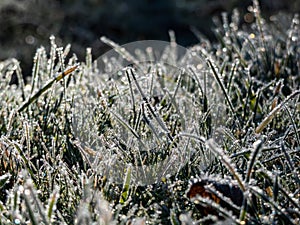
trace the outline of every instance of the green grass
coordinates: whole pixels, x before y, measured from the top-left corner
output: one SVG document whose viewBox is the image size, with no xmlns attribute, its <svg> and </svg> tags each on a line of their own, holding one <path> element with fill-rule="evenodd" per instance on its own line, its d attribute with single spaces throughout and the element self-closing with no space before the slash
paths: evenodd
<svg viewBox="0 0 300 225">
<path fill-rule="evenodd" d="M 247 27 L 240 26 L 238 12 L 234 11 L 230 19 L 225 13 L 215 31 L 218 42 L 211 43 L 200 35 L 198 44 L 189 48 L 203 60 L 200 69 L 189 64 L 188 60 L 176 70 L 165 65 L 137 65 L 150 71 L 148 77 L 142 76 L 139 70 L 125 69 L 121 75 L 101 72 L 91 56 L 91 49 L 87 50 L 86 62 L 78 62 L 76 56 L 70 54 L 70 46 L 58 48 L 52 36 L 50 53 L 43 46 L 37 50 L 30 81 L 23 81 L 21 69 L 17 60 L 9 59 L 0 63 L 0 106 L 0 224 L 129 224 L 159 224 L 209 224 L 223 220 L 235 224 L 298 224 L 300 215 L 299 198 L 300 132 L 300 60 L 299 19 L 296 14 L 289 24 L 268 23 L 261 17 L 258 4 L 254 1 L 253 11 L 256 21 Z M 199 196 L 190 199 L 187 195 L 194 178 L 208 181 L 207 190 L 228 203 L 229 207 Z M 222 184 L 234 186 L 243 192 L 244 200 L 238 207 L 218 187 Z M 142 179 L 144 172 L 152 178 L 158 176 L 159 180 L 146 185 L 138 184 L 138 178 Z M 112 46 L 123 56 L 131 57 L 116 44 L 106 38 L 101 39 Z M 109 59 L 105 62 L 106 68 L 121 66 L 120 62 Z M 13 75 L 18 77 L 18 85 L 9 84 Z M 175 161 L 167 161 L 168 168 L 156 166 L 166 159 Z M 212 213 L 203 213 L 203 207 L 210 207 Z M 223 108 L 223 114 L 215 115 L 219 106 Z M 171 31 L 171 43 L 175 44 L 175 37 Z M 74 115 L 74 109 L 83 112 Z M 149 86 L 142 87 L 144 80 Z M 169 59 L 174 56 L 170 50 Z M 133 168 L 142 168 L 138 172 Z"/>
</svg>

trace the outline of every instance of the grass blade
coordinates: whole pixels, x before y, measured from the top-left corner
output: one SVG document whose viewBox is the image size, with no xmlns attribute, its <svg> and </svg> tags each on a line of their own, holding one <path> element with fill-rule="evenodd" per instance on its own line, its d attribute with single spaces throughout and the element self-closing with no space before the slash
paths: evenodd
<svg viewBox="0 0 300 225">
<path fill-rule="evenodd" d="M 119 203 L 124 204 L 128 198 L 129 194 L 130 183 L 131 179 L 131 165 L 128 165 L 125 178 L 124 181 L 122 193 L 120 197 Z"/>
<path fill-rule="evenodd" d="M 22 112 L 25 109 L 31 104 L 37 100 L 40 96 L 50 88 L 53 84 L 54 83 L 59 81 L 65 77 L 70 74 L 75 70 L 77 69 L 78 65 L 76 65 L 66 70 L 58 75 L 53 79 L 51 80 L 42 88 L 34 95 L 27 100 L 20 108 L 19 106 L 18 112 Z"/>
<path fill-rule="evenodd" d="M 291 94 L 280 104 L 275 107 L 265 118 L 254 131 L 258 134 L 262 132 L 265 127 L 269 124 L 278 112 L 282 109 L 285 104 L 289 102 L 289 101 L 295 97 L 300 94 L 300 90 L 297 90 Z"/>
<path fill-rule="evenodd" d="M 218 159 L 222 161 L 227 168 L 237 181 L 241 190 L 244 192 L 246 191 L 245 185 L 244 185 L 240 176 L 237 172 L 235 168 L 235 167 L 228 156 L 225 154 L 224 153 L 222 149 L 218 147 L 213 139 L 210 139 L 206 141 L 206 143 L 211 150 L 217 155 Z"/>
</svg>

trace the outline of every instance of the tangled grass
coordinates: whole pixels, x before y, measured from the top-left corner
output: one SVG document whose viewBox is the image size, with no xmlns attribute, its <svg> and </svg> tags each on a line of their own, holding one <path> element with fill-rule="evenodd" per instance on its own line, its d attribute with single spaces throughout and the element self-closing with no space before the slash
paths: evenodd
<svg viewBox="0 0 300 225">
<path fill-rule="evenodd" d="M 91 49 L 87 50 L 86 62 L 78 62 L 76 55 L 70 56 L 70 45 L 63 48 L 57 46 L 54 37 L 50 38 L 51 48 L 48 54 L 43 46 L 36 51 L 31 80 L 24 82 L 18 60 L 9 59 L 0 63 L 1 84 L 0 137 L 0 224 L 7 224 L 159 224 L 209 224 L 223 221 L 235 224 L 299 224 L 299 207 L 300 119 L 299 89 L 300 47 L 299 16 L 295 15 L 290 21 L 290 27 L 277 21 L 267 24 L 261 16 L 258 4 L 255 0 L 252 10 L 256 22 L 247 28 L 240 27 L 238 11 L 234 11 L 230 19 L 225 13 L 215 31 L 218 42 L 213 44 L 199 34 L 199 43 L 189 49 L 202 58 L 206 76 L 214 78 L 213 84 L 218 87 L 218 92 L 209 93 L 212 87 L 202 81 L 203 75 L 199 68 L 182 65 L 183 69 L 171 75 L 167 73 L 169 69 L 163 64 L 149 72 L 152 78 L 153 85 L 145 90 L 139 90 L 141 74 L 127 67 L 120 76 L 112 77 L 105 71 L 101 71 L 91 57 Z M 167 158 L 177 160 L 176 173 L 169 173 L 164 167 L 159 180 L 150 184 L 142 185 L 135 181 L 131 170 L 136 166 L 153 165 Z M 222 96 L 225 109 L 221 126 L 215 127 L 213 111 L 215 107 L 214 101 Z M 73 113 L 78 104 L 83 104 L 91 115 L 89 123 L 81 117 L 76 118 Z M 119 178 L 112 169 L 119 160 L 128 167 L 121 167 Z M 120 65 L 114 59 L 107 59 L 104 65 L 108 68 Z M 105 38 L 101 39 L 117 50 L 121 47 Z M 86 141 L 85 145 L 76 138 L 78 127 L 81 137 Z M 12 75 L 17 75 L 18 85 L 10 83 Z M 240 193 L 243 197 L 240 202 L 235 199 Z M 199 189 L 202 182 L 206 196 Z M 155 87 L 160 95 L 153 95 Z M 171 34 L 171 44 L 176 42 Z M 96 75 L 99 79 L 98 83 L 93 80 Z M 119 51 L 122 57 L 128 53 Z M 168 57 L 174 56 L 170 50 Z M 220 138 L 215 138 L 217 132 Z"/>
</svg>

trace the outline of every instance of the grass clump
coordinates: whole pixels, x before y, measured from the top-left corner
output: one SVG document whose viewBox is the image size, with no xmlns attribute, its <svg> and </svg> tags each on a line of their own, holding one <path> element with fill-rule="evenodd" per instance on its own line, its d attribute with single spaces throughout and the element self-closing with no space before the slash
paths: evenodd
<svg viewBox="0 0 300 225">
<path fill-rule="evenodd" d="M 215 31 L 219 42 L 211 43 L 200 35 L 198 44 L 189 49 L 202 59 L 196 68 L 189 59 L 184 59 L 176 69 L 167 64 L 135 63 L 139 68 L 127 67 L 123 70 L 121 60 L 117 58 L 102 58 L 105 70 L 101 71 L 91 56 L 91 49 L 87 50 L 86 62 L 78 62 L 76 55 L 70 56 L 70 46 L 62 48 L 56 46 L 55 40 L 52 36 L 50 54 L 42 47 L 37 50 L 30 82 L 24 82 L 19 64 L 16 60 L 10 59 L 0 63 L 1 94 L 0 127 L 0 224 L 18 223 L 45 224 L 141 224 L 145 223 L 156 224 L 205 224 L 216 223 L 221 220 L 231 223 L 264 224 L 299 224 L 299 149 L 300 145 L 299 80 L 299 17 L 295 15 L 287 29 L 281 31 L 279 23 L 268 23 L 261 17 L 258 4 L 255 0 L 252 10 L 256 22 L 245 28 L 240 28 L 238 11 L 234 11 L 231 18 L 224 14 Z M 108 39 L 101 39 L 112 46 L 121 56 L 131 60 L 151 57 L 151 51 L 132 55 Z M 176 44 L 174 36 L 171 32 L 170 48 L 166 48 L 166 59 L 174 60 L 174 53 L 170 50 Z M 18 76 L 18 86 L 9 83 L 13 74 Z M 112 67 L 117 73 L 109 73 Z M 142 75 L 145 70 L 149 76 Z"/>
</svg>

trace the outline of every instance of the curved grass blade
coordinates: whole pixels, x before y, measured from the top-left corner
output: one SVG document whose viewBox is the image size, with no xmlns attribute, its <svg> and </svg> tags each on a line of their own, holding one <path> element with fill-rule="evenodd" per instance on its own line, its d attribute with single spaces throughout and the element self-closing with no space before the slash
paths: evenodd
<svg viewBox="0 0 300 225">
<path fill-rule="evenodd" d="M 100 38 L 101 41 L 106 44 L 110 46 L 119 54 L 126 60 L 128 60 L 130 62 L 134 63 L 135 66 L 139 67 L 139 61 L 129 52 L 123 47 L 117 44 L 111 40 L 104 36 Z"/>
<path fill-rule="evenodd" d="M 232 103 L 227 93 L 224 85 L 220 78 L 220 77 L 215 67 L 212 63 L 211 60 L 207 59 L 207 62 L 209 66 L 212 70 L 214 76 L 222 90 L 223 93 L 225 97 L 227 102 L 228 102 L 230 109 L 234 117 L 236 118 L 239 125 L 241 124 L 237 116 Z"/>
<path fill-rule="evenodd" d="M 126 73 L 131 73 L 129 74 L 133 77 L 134 83 L 135 83 L 138 90 L 142 97 L 142 98 L 150 112 L 154 117 L 155 119 L 161 127 L 166 133 L 168 138 L 169 138 L 171 142 L 173 142 L 173 138 L 170 133 L 171 133 L 165 124 L 163 120 L 153 108 L 150 103 L 146 96 L 146 95 L 143 91 L 136 78 L 134 70 L 132 68 L 128 68 L 126 71 Z"/>
<path fill-rule="evenodd" d="M 254 149 L 251 155 L 250 160 L 248 164 L 246 175 L 246 180 L 245 178 L 246 183 L 249 183 L 251 176 L 252 171 L 255 164 L 256 159 L 259 153 L 262 148 L 263 144 L 263 142 L 262 140 L 258 140 L 252 145 L 254 145 Z M 242 208 L 241 206 L 240 215 L 240 220 L 243 221 L 245 220 L 246 214 L 247 202 L 247 198 L 244 198 Z"/>
<path fill-rule="evenodd" d="M 0 188 L 4 187 L 4 186 L 9 180 L 11 176 L 9 173 L 7 173 L 5 174 L 0 176 Z"/>
<path fill-rule="evenodd" d="M 263 141 L 261 140 L 256 141 L 253 145 L 254 145 L 254 150 L 251 155 L 247 170 L 246 175 L 246 179 L 245 179 L 247 183 L 250 181 L 251 174 L 253 170 L 253 167 L 255 163 L 257 157 L 259 153 L 263 146 Z"/>
<path fill-rule="evenodd" d="M 271 205 L 278 215 L 279 216 L 285 221 L 285 224 L 294 224 L 292 220 L 293 219 L 289 217 L 287 213 L 286 215 L 285 209 L 280 206 L 275 202 L 264 194 L 262 190 L 257 187 L 254 187 L 250 186 L 249 188 L 251 192 L 257 196 L 262 200 L 263 200 Z"/>
<path fill-rule="evenodd" d="M 233 225 L 234 224 L 241 224 L 239 220 L 235 218 L 235 217 L 231 212 L 226 209 L 222 207 L 218 204 L 212 200 L 207 198 L 202 197 L 198 195 L 198 196 L 195 197 L 194 201 L 200 204 L 205 207 L 210 207 L 220 214 L 221 215 L 222 215 L 226 218 L 230 218 Z"/>
<path fill-rule="evenodd" d="M 229 157 L 225 154 L 221 148 L 217 147 L 214 141 L 215 140 L 210 139 L 206 141 L 206 143 L 208 146 L 217 156 L 224 164 L 237 181 L 240 188 L 244 193 L 246 190 L 245 185 L 244 185 L 240 176 L 237 172 L 234 165 L 232 163 Z"/>
</svg>

